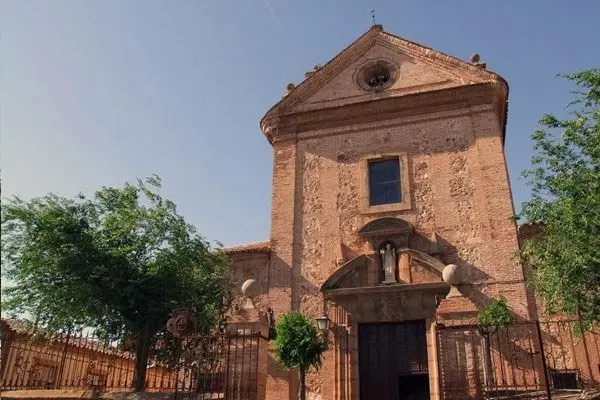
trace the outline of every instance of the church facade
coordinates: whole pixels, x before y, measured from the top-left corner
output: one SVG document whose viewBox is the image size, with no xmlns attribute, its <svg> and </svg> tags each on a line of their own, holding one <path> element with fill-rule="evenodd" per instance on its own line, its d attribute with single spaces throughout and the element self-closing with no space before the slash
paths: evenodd
<svg viewBox="0 0 600 400">
<path fill-rule="evenodd" d="M 309 399 L 440 399 L 442 374 L 450 385 L 452 374 L 470 375 L 475 361 L 468 355 L 448 363 L 453 370 L 443 371 L 439 357 L 460 357 L 439 352 L 438 326 L 472 325 L 477 312 L 491 299 L 502 295 L 519 321 L 533 320 L 535 309 L 525 284 L 523 268 L 515 258 L 519 244 L 504 150 L 509 84 L 500 76 L 487 70 L 475 55 L 469 63 L 388 33 L 377 24 L 322 67 L 316 66 L 298 86 L 289 84 L 287 93 L 261 119 L 260 128 L 273 148 L 273 177 L 270 240 L 226 249 L 241 281 L 250 280 L 252 305 L 239 305 L 231 313 L 233 323 L 257 319 L 256 310 L 267 310 L 275 319 L 293 309 L 315 318 L 324 314 L 329 318 L 328 347 L 320 373 L 308 376 Z M 298 385 L 296 373 L 277 366 L 271 344 L 265 364 L 263 399 L 295 399 Z M 536 365 L 529 366 L 536 375 Z"/>
</svg>

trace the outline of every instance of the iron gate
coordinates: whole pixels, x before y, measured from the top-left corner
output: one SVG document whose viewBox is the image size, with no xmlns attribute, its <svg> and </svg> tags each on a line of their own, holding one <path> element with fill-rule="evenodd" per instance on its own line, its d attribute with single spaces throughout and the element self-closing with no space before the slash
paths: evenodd
<svg viewBox="0 0 600 400">
<path fill-rule="evenodd" d="M 515 323 L 506 328 L 488 332 L 481 330 L 477 325 L 437 326 L 437 339 L 440 400 L 491 399 L 550 399 L 566 392 L 570 392 L 572 396 L 578 396 L 577 392 L 600 387 L 600 336 L 597 331 L 582 331 L 580 322 L 575 320 L 564 320 L 560 321 L 528 321 Z"/>
</svg>

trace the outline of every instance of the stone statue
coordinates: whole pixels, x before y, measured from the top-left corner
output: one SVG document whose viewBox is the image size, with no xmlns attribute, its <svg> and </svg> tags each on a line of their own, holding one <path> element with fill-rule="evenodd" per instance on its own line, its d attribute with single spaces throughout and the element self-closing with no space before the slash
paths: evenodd
<svg viewBox="0 0 600 400">
<path fill-rule="evenodd" d="M 387 243 L 384 249 L 381 249 L 380 251 L 384 273 L 384 284 L 391 283 L 397 283 L 395 275 L 396 265 L 397 267 L 396 258 L 396 252 L 390 243 Z"/>
</svg>

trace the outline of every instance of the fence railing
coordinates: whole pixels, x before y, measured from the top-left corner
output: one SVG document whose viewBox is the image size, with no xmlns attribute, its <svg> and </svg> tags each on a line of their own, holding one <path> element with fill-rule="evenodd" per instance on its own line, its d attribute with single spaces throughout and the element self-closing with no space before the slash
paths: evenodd
<svg viewBox="0 0 600 400">
<path fill-rule="evenodd" d="M 563 320 L 564 321 L 524 322 L 515 323 L 504 329 L 486 331 L 475 325 L 461 326 L 438 326 L 437 335 L 438 360 L 440 377 L 439 382 L 439 391 L 443 400 L 457 399 L 550 399 L 554 393 L 566 390 L 600 387 L 600 336 L 597 331 L 581 331 L 579 321 Z"/>
<path fill-rule="evenodd" d="M 464 399 L 549 399 L 553 394 L 564 390 L 600 387 L 600 334 L 596 331 L 582 331 L 577 320 L 514 323 L 509 328 L 486 332 L 474 325 L 438 326 L 436 332 L 440 400 Z M 256 399 L 264 392 L 267 357 L 267 328 L 259 324 L 230 325 L 225 332 L 208 336 L 193 336 L 182 339 L 164 337 L 152 348 L 146 372 L 145 390 L 165 392 L 196 392 L 199 398 Z M 37 335 L 35 331 L 2 329 L 1 390 L 42 389 L 92 389 L 102 391 L 125 391 L 133 389 L 135 361 L 132 344 L 111 342 L 88 332 Z"/>
<path fill-rule="evenodd" d="M 19 332 L 3 329 L 2 345 L 1 390 L 47 389 L 91 389 L 101 391 L 130 391 L 134 385 L 135 359 L 132 344 L 111 342 L 89 332 L 42 334 L 32 331 Z M 255 399 L 261 389 L 259 376 L 264 373 L 266 363 L 264 347 L 266 343 L 265 330 L 260 324 L 231 325 L 224 332 L 207 336 L 194 335 L 179 340 L 168 335 L 158 340 L 151 350 L 147 366 L 145 385 L 145 391 L 176 392 L 180 391 L 202 393 L 202 398 Z"/>
</svg>

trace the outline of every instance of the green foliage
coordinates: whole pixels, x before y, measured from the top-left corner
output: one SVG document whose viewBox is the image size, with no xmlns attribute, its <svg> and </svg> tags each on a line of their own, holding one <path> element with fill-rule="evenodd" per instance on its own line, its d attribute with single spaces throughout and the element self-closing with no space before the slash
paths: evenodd
<svg viewBox="0 0 600 400">
<path fill-rule="evenodd" d="M 508 308 L 505 297 L 498 297 L 496 298 L 492 298 L 488 304 L 481 310 L 477 313 L 477 321 L 479 326 L 487 330 L 494 330 L 507 328 L 514 320 L 514 313 Z"/>
<path fill-rule="evenodd" d="M 306 371 L 313 366 L 317 370 L 320 368 L 322 360 L 322 354 L 326 349 L 326 343 L 319 335 L 317 327 L 309 321 L 305 316 L 300 313 L 291 311 L 282 316 L 276 326 L 276 354 L 279 363 L 287 368 L 297 368 L 302 371 Z"/>
<path fill-rule="evenodd" d="M 13 281 L 15 286 L 3 287 L 3 310 L 13 314 L 27 313 L 40 325 L 53 330 L 71 330 L 83 327 L 96 327 L 112 338 L 135 343 L 137 358 L 147 358 L 147 351 L 164 329 L 170 310 L 183 307 L 196 309 L 199 331 L 207 332 L 221 320 L 225 311 L 223 305 L 229 294 L 230 263 L 222 251 L 212 251 L 210 245 L 177 212 L 174 204 L 160 195 L 160 179 L 155 176 L 121 188 L 103 187 L 90 198 L 80 195 L 72 200 L 52 194 L 26 202 L 18 198 L 6 201 L 1 205 L 2 240 L 2 275 Z"/>
<path fill-rule="evenodd" d="M 533 133 L 535 155 L 532 159 L 532 168 L 523 173 L 533 194 L 532 199 L 524 203 L 521 216 L 531 222 L 539 222 L 542 229 L 541 235 L 528 240 L 520 253 L 524 262 L 531 267 L 533 282 L 550 313 L 563 312 L 570 314 L 580 314 L 586 326 L 600 322 L 600 75 L 600 69 L 592 69 L 566 76 L 577 88 L 575 100 L 569 104 L 570 113 L 568 118 L 562 119 L 552 115 L 544 115 L 539 122 L 540 128 Z"/>
</svg>

